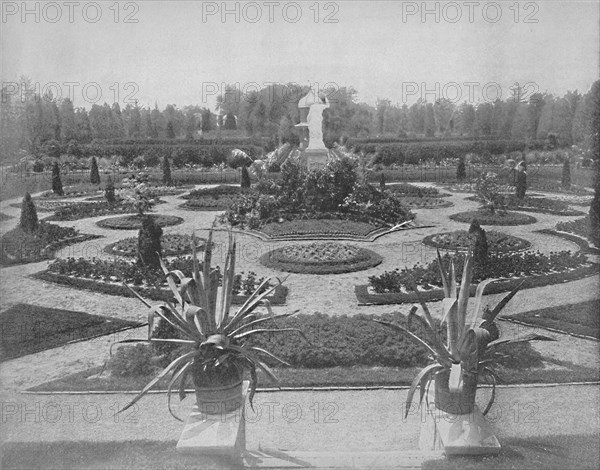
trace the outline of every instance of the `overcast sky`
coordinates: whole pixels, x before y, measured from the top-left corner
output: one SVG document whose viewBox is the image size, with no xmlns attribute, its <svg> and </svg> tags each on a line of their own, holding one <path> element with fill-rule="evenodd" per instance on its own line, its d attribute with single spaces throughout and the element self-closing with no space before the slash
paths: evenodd
<svg viewBox="0 0 600 470">
<path fill-rule="evenodd" d="M 24 17 L 20 2 L 2 2 L 1 80 L 11 82 L 24 73 L 40 84 L 40 89 L 58 84 L 63 98 L 71 90 L 76 106 L 90 107 L 98 91 L 103 94 L 98 103 L 135 98 L 141 105 L 194 104 L 213 107 L 216 91 L 224 83 L 238 83 L 244 91 L 269 82 L 310 84 L 321 87 L 328 83 L 357 88 L 360 100 L 374 104 L 378 97 L 390 98 L 394 103 L 411 102 L 421 96 L 431 100 L 442 95 L 457 101 L 493 100 L 499 89 L 505 99 L 513 83 L 526 84 L 527 92 L 544 91 L 562 95 L 568 90 L 587 91 L 599 75 L 599 2 L 560 1 L 516 2 L 425 2 L 430 12 L 423 19 L 420 2 L 393 1 L 283 2 L 226 2 L 231 12 L 222 18 L 221 2 L 144 1 L 122 2 L 115 8 L 115 2 L 28 2 L 29 12 Z"/>
</svg>

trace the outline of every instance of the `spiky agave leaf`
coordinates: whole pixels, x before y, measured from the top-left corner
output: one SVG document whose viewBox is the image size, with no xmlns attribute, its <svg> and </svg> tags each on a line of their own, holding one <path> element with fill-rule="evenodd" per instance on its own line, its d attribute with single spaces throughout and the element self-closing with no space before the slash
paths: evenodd
<svg viewBox="0 0 600 470">
<path fill-rule="evenodd" d="M 469 297 L 470 297 L 470 287 L 472 276 L 473 261 L 470 249 L 466 256 L 463 271 L 457 305 L 457 328 L 458 338 L 464 333 L 466 315 Z"/>
<path fill-rule="evenodd" d="M 425 385 L 431 378 L 432 374 L 438 370 L 442 369 L 442 366 L 438 364 L 430 364 L 420 371 L 418 375 L 414 378 L 411 384 L 407 397 L 405 408 L 405 413 L 404 418 L 406 419 L 408 415 L 410 406 L 412 402 L 417 386 L 421 385 L 420 398 L 419 404 L 420 402 L 421 404 L 423 396 L 425 392 Z"/>
<path fill-rule="evenodd" d="M 176 416 L 172 409 L 171 404 L 171 398 L 172 390 L 177 381 L 184 376 L 192 364 L 192 362 L 188 362 L 175 373 L 173 375 L 169 383 L 167 393 L 167 399 L 168 409 L 171 415 L 176 419 L 183 422 L 178 416 Z"/>
<path fill-rule="evenodd" d="M 478 284 L 475 296 L 475 307 L 471 313 L 471 314 L 467 316 L 465 323 L 465 328 L 470 329 L 475 327 L 482 308 L 483 293 L 486 287 L 491 283 L 495 281 L 495 279 L 486 279 Z"/>
</svg>

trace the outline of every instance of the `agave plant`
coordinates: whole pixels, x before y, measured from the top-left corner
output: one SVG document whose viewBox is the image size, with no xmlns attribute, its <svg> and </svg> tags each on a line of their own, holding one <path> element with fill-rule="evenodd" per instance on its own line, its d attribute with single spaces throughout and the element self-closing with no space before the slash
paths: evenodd
<svg viewBox="0 0 600 470">
<path fill-rule="evenodd" d="M 204 251 L 203 263 L 199 262 L 196 251 L 197 241 L 192 233 L 193 277 L 187 277 L 179 270 L 169 271 L 161 258 L 161 266 L 174 297 L 173 301 L 155 306 L 151 305 L 134 291 L 135 295 L 150 309 L 148 316 L 148 340 L 125 340 L 114 344 L 135 342 L 166 343 L 183 346 L 181 354 L 148 383 L 122 411 L 131 407 L 162 379 L 172 373 L 168 387 L 168 409 L 175 418 L 180 420 L 171 410 L 171 395 L 174 388 L 178 385 L 180 400 L 186 397 L 185 388 L 189 376 L 199 371 L 213 375 L 220 370 L 225 371 L 234 367 L 240 370 L 248 370 L 250 374 L 249 399 L 251 406 L 257 383 L 257 367 L 276 383 L 277 378 L 261 357 L 266 356 L 285 365 L 290 365 L 262 348 L 251 345 L 247 340 L 256 333 L 294 331 L 305 337 L 297 328 L 264 328 L 264 324 L 278 318 L 288 317 L 296 313 L 274 315 L 267 297 L 282 283 L 271 286 L 270 279 L 265 279 L 235 313 L 231 313 L 235 268 L 236 244 L 230 231 L 229 244 L 222 278 L 219 269 L 211 267 L 213 230 L 211 229 Z M 175 338 L 157 338 L 153 336 L 156 317 L 174 327 L 178 334 Z M 263 305 L 267 312 L 260 313 L 255 309 Z"/>
<path fill-rule="evenodd" d="M 492 310 L 488 306 L 482 307 L 482 297 L 486 286 L 496 280 L 488 279 L 481 282 L 476 289 L 474 310 L 468 311 L 468 305 L 473 267 L 473 261 L 470 249 L 466 256 L 460 287 L 457 286 L 454 264 L 451 260 L 449 271 L 445 270 L 438 249 L 437 256 L 442 280 L 444 296 L 442 307 L 442 318 L 440 323 L 436 324 L 426 304 L 420 296 L 413 282 L 413 287 L 418 296 L 424 316 L 417 315 L 417 307 L 412 308 L 407 320 L 416 319 L 422 327 L 425 333 L 420 337 L 404 326 L 380 320 L 373 320 L 406 335 L 429 350 L 435 359 L 434 363 L 427 366 L 416 376 L 412 383 L 407 397 L 405 418 L 408 414 L 409 408 L 418 385 L 420 388 L 420 404 L 436 374 L 449 370 L 448 388 L 451 393 L 461 393 L 467 378 L 476 385 L 478 377 L 492 384 L 491 398 L 483 413 L 487 414 L 494 401 L 497 378 L 493 365 L 502 355 L 497 348 L 502 345 L 538 340 L 554 340 L 551 338 L 534 334 L 528 334 L 514 337 L 510 339 L 499 339 L 499 331 L 494 321 L 500 312 L 519 290 L 522 283 L 509 293 Z M 445 323 L 447 328 L 446 342 L 442 337 L 441 328 Z"/>
</svg>

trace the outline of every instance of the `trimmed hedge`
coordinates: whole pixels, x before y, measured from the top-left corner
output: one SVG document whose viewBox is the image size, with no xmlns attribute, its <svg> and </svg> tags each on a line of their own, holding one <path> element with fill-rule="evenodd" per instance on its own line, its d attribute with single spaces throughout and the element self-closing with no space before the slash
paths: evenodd
<svg viewBox="0 0 600 470">
<path fill-rule="evenodd" d="M 598 275 L 599 271 L 599 264 L 593 263 L 589 266 L 585 266 L 565 272 L 556 272 L 545 274 L 500 280 L 487 286 L 485 292 L 486 295 L 508 292 L 515 288 L 523 281 L 525 281 L 521 289 L 526 289 L 562 283 L 577 280 L 594 275 Z M 415 292 L 403 293 L 395 293 L 373 294 L 369 293 L 368 285 L 355 286 L 355 294 L 360 305 L 386 305 L 418 302 L 418 298 Z M 427 302 L 441 301 L 444 297 L 443 290 L 439 288 L 435 288 L 427 291 L 420 291 L 420 295 L 423 300 Z M 474 296 L 476 291 L 477 285 L 472 284 L 470 287 L 470 295 Z"/>
<path fill-rule="evenodd" d="M 456 221 L 470 224 L 476 218 L 481 225 L 496 225 L 503 226 L 524 225 L 536 223 L 538 221 L 534 217 L 516 212 L 506 212 L 505 214 L 495 213 L 493 214 L 486 210 L 478 210 L 474 211 L 466 211 L 450 215 L 449 218 Z"/>
<path fill-rule="evenodd" d="M 136 297 L 128 288 L 121 284 L 107 282 L 83 278 L 73 277 L 66 275 L 54 273 L 46 270 L 32 275 L 33 278 L 45 281 L 69 286 L 76 289 L 102 293 L 115 296 L 130 297 Z M 151 288 L 131 285 L 131 287 L 142 296 L 149 299 L 159 301 L 169 301 L 173 300 L 173 295 L 171 291 L 166 289 Z M 285 304 L 288 292 L 287 286 L 279 285 L 269 299 L 272 305 L 281 305 Z M 249 296 L 244 295 L 234 295 L 232 302 L 237 305 L 242 305 Z"/>
<path fill-rule="evenodd" d="M 382 263 L 383 259 L 381 256 L 371 250 L 359 248 L 356 256 L 348 259 L 337 261 L 306 261 L 306 262 L 289 259 L 282 253 L 287 247 L 283 247 L 264 254 L 260 257 L 259 261 L 264 265 L 270 268 L 288 272 L 304 274 L 315 274 L 319 275 L 328 274 L 337 274 L 365 270 L 376 266 Z"/>
</svg>

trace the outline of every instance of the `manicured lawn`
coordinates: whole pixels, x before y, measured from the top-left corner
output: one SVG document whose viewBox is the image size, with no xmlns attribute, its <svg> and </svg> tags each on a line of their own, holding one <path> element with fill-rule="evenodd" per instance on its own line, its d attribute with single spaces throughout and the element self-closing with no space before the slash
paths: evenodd
<svg viewBox="0 0 600 470">
<path fill-rule="evenodd" d="M 0 340 L 1 360 L 12 359 L 44 350 L 64 345 L 68 342 L 90 337 L 109 334 L 124 328 L 139 326 L 139 323 L 84 313 L 36 306 L 27 304 L 18 304 L 1 313 L 0 314 Z"/>
<path fill-rule="evenodd" d="M 357 222 L 348 220 L 328 219 L 310 219 L 300 220 L 299 219 L 290 221 L 267 223 L 259 230 L 272 238 L 300 237 L 313 235 L 344 236 L 366 237 L 370 233 L 380 227 L 362 222 Z"/>
<path fill-rule="evenodd" d="M 505 317 L 536 326 L 553 328 L 567 333 L 590 336 L 600 339 L 600 300 L 594 300 L 590 301 L 564 305 L 531 311 Z"/>
</svg>

